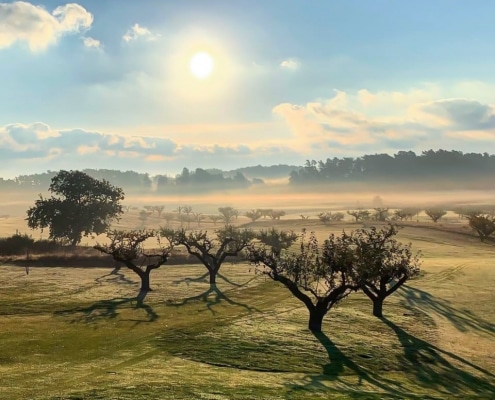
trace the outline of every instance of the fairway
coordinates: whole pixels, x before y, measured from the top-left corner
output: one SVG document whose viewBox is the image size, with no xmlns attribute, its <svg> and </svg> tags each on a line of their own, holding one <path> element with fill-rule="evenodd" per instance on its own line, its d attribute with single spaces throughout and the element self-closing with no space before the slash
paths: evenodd
<svg viewBox="0 0 495 400">
<path fill-rule="evenodd" d="M 307 329 L 307 310 L 282 287 L 259 275 L 247 264 L 226 264 L 221 268 L 217 290 L 210 290 L 201 265 L 164 266 L 153 272 L 151 279 L 153 291 L 148 294 L 143 307 L 138 308 L 135 299 L 139 286 L 135 274 L 126 269 L 61 267 L 31 267 L 28 276 L 23 267 L 2 265 L 0 298 L 0 399 L 303 399 L 326 398 L 349 399 L 420 398 L 494 398 L 495 391 L 495 321 L 493 284 L 495 280 L 494 247 L 459 233 L 407 226 L 399 234 L 402 241 L 412 241 L 413 247 L 424 254 L 423 275 L 409 282 L 384 303 L 384 321 L 372 317 L 370 301 L 361 294 L 353 294 L 324 318 L 323 335 L 315 336 Z M 357 225 L 344 224 L 332 227 L 314 226 L 319 236 L 343 229 L 352 229 Z"/>
</svg>

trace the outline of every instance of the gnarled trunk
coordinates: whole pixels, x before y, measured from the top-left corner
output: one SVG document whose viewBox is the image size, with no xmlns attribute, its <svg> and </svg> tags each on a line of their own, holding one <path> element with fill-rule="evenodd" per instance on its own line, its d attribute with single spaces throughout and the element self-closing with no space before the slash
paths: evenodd
<svg viewBox="0 0 495 400">
<path fill-rule="evenodd" d="M 313 332 L 321 332 L 323 319 L 326 313 L 326 310 L 318 309 L 319 308 L 315 308 L 311 310 L 310 309 L 310 314 L 308 328 Z"/>
<path fill-rule="evenodd" d="M 216 285 L 216 278 L 218 270 L 209 270 L 209 281 L 210 285 Z"/>
<path fill-rule="evenodd" d="M 141 279 L 141 286 L 140 291 L 143 292 L 147 292 L 151 291 L 150 284 L 150 274 L 151 270 L 149 271 L 144 271 L 140 274 L 139 275 Z"/>
</svg>

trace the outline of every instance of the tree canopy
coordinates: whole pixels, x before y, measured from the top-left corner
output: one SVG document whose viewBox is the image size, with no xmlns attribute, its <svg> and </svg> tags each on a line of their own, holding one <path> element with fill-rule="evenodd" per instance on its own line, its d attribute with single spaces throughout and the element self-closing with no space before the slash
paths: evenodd
<svg viewBox="0 0 495 400">
<path fill-rule="evenodd" d="M 44 228 L 49 228 L 49 235 L 51 239 L 63 241 L 75 245 L 81 241 L 82 237 L 93 233 L 100 234 L 105 232 L 109 228 L 111 221 L 123 213 L 123 207 L 121 202 L 124 198 L 123 190 L 111 185 L 107 180 L 98 180 L 81 171 L 66 171 L 62 170 L 52 178 L 49 190 L 53 195 L 45 199 L 40 193 L 40 198 L 36 200 L 35 205 L 27 210 L 27 219 L 28 225 L 31 229 Z"/>
<path fill-rule="evenodd" d="M 344 234 L 340 236 L 330 235 L 321 248 L 314 232 L 308 236 L 304 230 L 300 240 L 300 245 L 298 250 L 289 249 L 284 251 L 276 246 L 257 245 L 253 244 L 248 247 L 247 257 L 249 261 L 255 265 L 259 271 L 285 286 L 298 299 L 304 303 L 310 313 L 308 326 L 311 331 L 320 332 L 324 316 L 333 306 L 348 296 L 351 292 L 360 289 L 353 267 L 354 256 L 349 235 Z M 276 242 L 284 242 L 283 237 Z M 269 241 L 274 241 L 272 237 Z"/>
<path fill-rule="evenodd" d="M 395 239 L 398 232 L 398 227 L 391 225 L 387 228 L 379 229 L 373 227 L 368 230 L 364 229 L 359 229 L 351 233 L 351 241 L 356 253 L 354 264 L 356 275 L 360 282 L 360 287 L 363 291 L 373 302 L 373 316 L 382 317 L 382 308 L 384 299 L 392 294 L 410 278 L 419 273 L 419 260 L 420 254 L 413 255 L 410 245 L 404 245 Z"/>
</svg>

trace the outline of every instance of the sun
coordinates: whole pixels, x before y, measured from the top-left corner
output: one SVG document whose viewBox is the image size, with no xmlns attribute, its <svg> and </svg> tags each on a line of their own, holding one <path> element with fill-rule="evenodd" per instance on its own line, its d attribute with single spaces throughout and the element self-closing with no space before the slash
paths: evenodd
<svg viewBox="0 0 495 400">
<path fill-rule="evenodd" d="M 198 52 L 190 59 L 189 68 L 193 76 L 199 79 L 204 79 L 208 77 L 213 72 L 214 64 L 213 57 L 212 59 L 211 55 L 205 52 Z"/>
</svg>

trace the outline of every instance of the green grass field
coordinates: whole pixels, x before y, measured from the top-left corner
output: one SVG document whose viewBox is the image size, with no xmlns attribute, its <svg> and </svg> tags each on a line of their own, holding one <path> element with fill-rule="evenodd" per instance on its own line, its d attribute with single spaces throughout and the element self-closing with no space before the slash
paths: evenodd
<svg viewBox="0 0 495 400">
<path fill-rule="evenodd" d="M 323 335 L 316 337 L 307 330 L 307 310 L 283 288 L 257 274 L 246 264 L 225 264 L 220 271 L 218 291 L 210 290 L 207 281 L 199 278 L 207 271 L 199 265 L 165 266 L 152 273 L 152 292 L 145 298 L 145 306 L 138 308 L 135 299 L 139 285 L 135 275 L 127 269 L 59 267 L 31 267 L 28 275 L 23 267 L 1 265 L 0 282 L 0 399 L 375 399 L 406 399 L 495 398 L 495 246 L 458 232 L 407 226 L 399 233 L 400 238 L 424 254 L 421 277 L 410 282 L 384 303 L 385 321 L 371 317 L 371 303 L 360 294 L 352 295 L 324 318 Z M 349 230 L 361 225 L 345 224 L 329 228 L 315 223 L 313 227 L 322 238 L 331 231 Z M 300 229 L 304 221 L 294 221 L 293 228 Z M 281 220 L 280 224 L 287 230 L 289 222 Z"/>
</svg>

